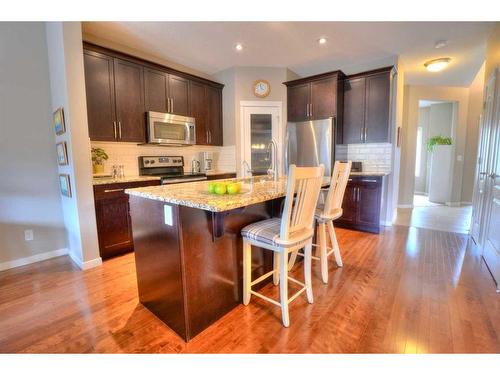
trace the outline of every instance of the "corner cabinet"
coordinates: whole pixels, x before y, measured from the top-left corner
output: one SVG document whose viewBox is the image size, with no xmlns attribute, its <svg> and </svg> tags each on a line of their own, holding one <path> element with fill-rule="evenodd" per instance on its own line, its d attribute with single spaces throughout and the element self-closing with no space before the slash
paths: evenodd
<svg viewBox="0 0 500 375">
<path fill-rule="evenodd" d="M 342 217 L 335 221 L 334 225 L 341 227 L 375 233 L 379 233 L 380 229 L 380 217 L 382 186 L 382 176 L 351 176 L 348 181 L 345 192 L 342 206 L 343 212 Z"/>
<path fill-rule="evenodd" d="M 370 143 L 391 142 L 390 121 L 391 93 L 391 85 L 393 66 L 372 71 L 349 76 L 344 80 L 343 131 L 342 143 L 346 144 L 359 143 Z"/>
<path fill-rule="evenodd" d="M 223 141 L 222 124 L 222 84 L 182 72 L 99 46 L 84 42 L 84 62 L 89 134 L 91 141 L 108 141 L 145 143 L 146 139 L 146 111 L 162 112 L 195 117 L 197 129 L 196 134 L 197 144 L 206 145 L 222 146 Z"/>
</svg>

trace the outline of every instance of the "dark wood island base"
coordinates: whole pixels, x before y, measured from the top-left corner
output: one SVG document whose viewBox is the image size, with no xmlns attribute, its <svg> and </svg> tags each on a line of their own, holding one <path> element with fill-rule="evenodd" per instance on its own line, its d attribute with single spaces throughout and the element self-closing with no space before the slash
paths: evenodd
<svg viewBox="0 0 500 375">
<path fill-rule="evenodd" d="M 282 198 L 267 201 L 224 212 L 213 212 L 130 195 L 130 207 L 132 220 L 139 299 L 141 303 L 184 339 L 188 341 L 239 304 L 242 300 L 242 248 L 241 229 L 248 224 L 278 215 Z M 272 269 L 272 253 L 254 250 L 253 255 L 253 277 L 256 278 Z M 172 220 L 166 225 L 166 215 Z M 264 281 L 262 286 L 269 281 Z"/>
</svg>

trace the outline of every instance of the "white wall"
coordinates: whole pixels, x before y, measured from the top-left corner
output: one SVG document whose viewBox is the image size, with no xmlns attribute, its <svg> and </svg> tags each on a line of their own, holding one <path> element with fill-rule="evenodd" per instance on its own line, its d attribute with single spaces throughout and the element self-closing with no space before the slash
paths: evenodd
<svg viewBox="0 0 500 375">
<path fill-rule="evenodd" d="M 430 106 L 429 106 L 419 108 L 418 126 L 422 128 L 422 141 L 420 153 L 421 158 L 420 159 L 420 175 L 415 177 L 415 192 L 422 193 L 427 193 L 428 167 L 428 153 L 426 143 L 429 137 Z"/>
<path fill-rule="evenodd" d="M 63 106 L 66 123 L 66 133 L 56 137 L 57 141 L 67 141 L 70 165 L 59 168 L 60 173 L 66 173 L 70 175 L 73 194 L 72 198 L 62 197 L 62 204 L 65 227 L 68 234 L 70 255 L 77 265 L 84 269 L 101 264 L 101 259 L 99 254 L 92 183 L 92 172 L 87 117 L 81 26 L 79 22 L 50 22 L 46 24 L 46 29 L 51 89 L 52 109 Z"/>
<path fill-rule="evenodd" d="M 47 49 L 45 37 L 45 27 L 43 23 L 13 23 L 1 22 L 0 27 L 0 229 L 0 269 L 23 263 L 18 260 L 33 256 L 37 259 L 42 259 L 44 254 L 67 247 L 59 190 L 54 133 L 51 124 L 52 113 L 51 109 Z M 34 229 L 34 240 L 28 242 L 24 240 L 24 229 Z"/>
</svg>

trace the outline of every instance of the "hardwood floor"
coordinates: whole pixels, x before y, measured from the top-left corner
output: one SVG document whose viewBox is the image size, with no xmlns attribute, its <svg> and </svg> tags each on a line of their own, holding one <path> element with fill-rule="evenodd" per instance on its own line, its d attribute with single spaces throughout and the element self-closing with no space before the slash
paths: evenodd
<svg viewBox="0 0 500 375">
<path fill-rule="evenodd" d="M 313 283 L 315 303 L 310 306 L 302 296 L 290 305 L 291 328 L 281 326 L 279 309 L 253 297 L 248 307 L 240 305 L 187 344 L 138 303 L 133 255 L 129 254 L 106 261 L 103 266 L 83 272 L 78 270 L 67 257 L 61 257 L 0 273 L 0 352 L 133 352 L 196 353 L 200 352 L 231 353 L 281 353 L 310 352 L 347 353 L 370 352 L 375 353 L 500 352 L 500 297 L 484 263 L 474 248 L 467 248 L 467 236 L 460 234 L 399 226 L 383 229 L 380 235 L 336 229 L 344 260 L 344 268 L 338 269 L 330 261 L 330 282 L 325 286 L 320 280 L 319 263 L 313 263 Z M 269 285 L 263 289 L 264 294 L 277 297 L 278 289 Z M 300 265 L 292 273 L 302 278 Z"/>
</svg>

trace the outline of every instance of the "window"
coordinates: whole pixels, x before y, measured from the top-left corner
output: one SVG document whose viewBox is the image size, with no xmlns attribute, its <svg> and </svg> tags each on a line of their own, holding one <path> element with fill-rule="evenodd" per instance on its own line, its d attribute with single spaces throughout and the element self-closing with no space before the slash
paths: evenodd
<svg viewBox="0 0 500 375">
<path fill-rule="evenodd" d="M 422 148 L 422 128 L 420 125 L 417 129 L 416 150 L 415 174 L 415 177 L 420 177 L 421 173 L 421 168 Z"/>
</svg>

